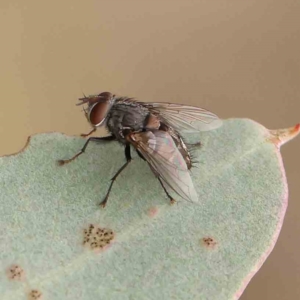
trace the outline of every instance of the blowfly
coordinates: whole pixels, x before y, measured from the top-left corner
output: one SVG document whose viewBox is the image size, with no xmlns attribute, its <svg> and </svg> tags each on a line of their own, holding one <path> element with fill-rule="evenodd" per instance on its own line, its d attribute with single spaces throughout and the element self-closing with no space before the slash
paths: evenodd
<svg viewBox="0 0 300 300">
<path fill-rule="evenodd" d="M 110 192 L 115 181 L 120 174 L 128 165 L 131 161 L 131 147 L 133 147 L 141 158 L 146 161 L 172 203 L 175 201 L 170 193 L 174 192 L 183 199 L 188 201 L 197 202 L 198 198 L 189 171 L 192 166 L 191 156 L 189 146 L 183 141 L 183 134 L 186 132 L 193 132 L 206 131 L 218 128 L 222 125 L 222 120 L 212 113 L 204 109 L 192 106 L 171 103 L 147 102 L 141 102 L 132 98 L 124 97 L 118 97 L 109 92 L 104 92 L 97 95 L 92 95 L 78 99 L 81 101 L 76 105 L 85 105 L 84 111 L 87 119 L 93 128 L 91 132 L 81 136 L 88 136 L 94 132 L 100 127 L 105 126 L 111 134 L 109 136 L 101 137 L 92 137 L 88 138 L 82 149 L 73 157 L 67 160 L 60 160 L 58 164 L 63 165 L 72 161 L 84 152 L 90 141 L 102 142 L 117 141 L 124 145 L 126 161 L 123 165 L 112 178 L 110 185 L 104 199 L 99 205 L 105 206 L 109 197 Z"/>
</svg>

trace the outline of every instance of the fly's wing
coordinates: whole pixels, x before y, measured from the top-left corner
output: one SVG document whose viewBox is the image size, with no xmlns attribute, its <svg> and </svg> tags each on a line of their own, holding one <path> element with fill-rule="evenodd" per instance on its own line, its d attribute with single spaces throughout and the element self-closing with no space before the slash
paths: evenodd
<svg viewBox="0 0 300 300">
<path fill-rule="evenodd" d="M 192 106 L 178 104 L 168 103 L 161 103 L 139 102 L 143 105 L 149 109 L 153 114 L 158 115 L 161 120 L 175 129 L 180 132 L 184 131 L 184 132 L 207 131 L 215 129 L 222 125 L 222 120 L 220 119 L 213 113 L 204 109 Z"/>
<path fill-rule="evenodd" d="M 160 177 L 164 184 L 165 188 L 169 191 L 171 190 L 175 192 L 185 200 L 194 202 L 198 202 L 198 197 L 191 178 L 185 161 L 175 144 L 171 136 L 167 132 L 158 130 L 154 131 L 141 132 L 133 134 L 132 143 L 144 157 L 150 166 L 155 175 Z"/>
</svg>

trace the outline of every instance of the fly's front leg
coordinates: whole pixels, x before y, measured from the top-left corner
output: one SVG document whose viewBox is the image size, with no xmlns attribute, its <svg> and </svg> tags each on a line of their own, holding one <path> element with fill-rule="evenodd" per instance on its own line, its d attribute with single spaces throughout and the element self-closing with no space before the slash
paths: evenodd
<svg viewBox="0 0 300 300">
<path fill-rule="evenodd" d="M 100 206 L 105 207 L 111 190 L 114 183 L 118 176 L 128 165 L 131 161 L 132 160 L 130 150 L 130 145 L 128 144 L 126 144 L 125 148 L 125 152 L 126 162 L 117 172 L 112 178 L 111 181 L 111 183 L 108 190 L 106 195 L 104 199 L 100 204 Z"/>
<path fill-rule="evenodd" d="M 85 137 L 89 136 L 97 130 L 96 128 L 93 128 L 89 133 L 85 134 L 81 134 L 81 137 Z"/>
<path fill-rule="evenodd" d="M 58 160 L 58 164 L 61 166 L 66 164 L 74 160 L 83 153 L 84 153 L 86 148 L 88 145 L 90 141 L 111 141 L 115 140 L 115 137 L 113 136 L 108 136 L 106 137 L 92 137 L 87 140 L 83 147 L 76 155 L 69 159 L 65 160 Z"/>
</svg>

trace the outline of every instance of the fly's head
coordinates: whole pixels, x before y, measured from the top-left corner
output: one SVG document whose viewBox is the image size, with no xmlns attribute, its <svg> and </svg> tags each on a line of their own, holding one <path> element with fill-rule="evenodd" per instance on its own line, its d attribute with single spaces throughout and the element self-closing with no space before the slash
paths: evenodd
<svg viewBox="0 0 300 300">
<path fill-rule="evenodd" d="M 116 99 L 115 95 L 109 92 L 103 92 L 98 95 L 93 95 L 85 97 L 78 99 L 81 101 L 76 105 L 80 105 L 87 104 L 87 107 L 84 108 L 85 115 L 90 124 L 94 127 L 98 127 L 103 126 L 106 122 L 106 121 L 108 114 Z"/>
</svg>

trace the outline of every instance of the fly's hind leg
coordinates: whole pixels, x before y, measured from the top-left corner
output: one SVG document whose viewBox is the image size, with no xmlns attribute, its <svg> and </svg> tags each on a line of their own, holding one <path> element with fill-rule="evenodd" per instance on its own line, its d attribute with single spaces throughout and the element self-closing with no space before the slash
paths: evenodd
<svg viewBox="0 0 300 300">
<path fill-rule="evenodd" d="M 140 150 L 139 152 L 136 148 L 136 151 L 140 158 L 142 158 L 145 162 L 146 160 L 140 152 Z"/>
<path fill-rule="evenodd" d="M 114 183 L 118 176 L 128 165 L 131 161 L 132 160 L 130 150 L 130 146 L 128 143 L 125 147 L 125 152 L 126 162 L 117 172 L 112 178 L 111 181 L 111 183 L 104 199 L 100 204 L 100 206 L 105 207 L 108 199 L 109 197 L 110 192 Z"/>
<path fill-rule="evenodd" d="M 160 177 L 158 175 L 157 177 L 166 194 L 170 200 L 170 204 L 172 205 L 176 202 L 174 198 L 170 195 L 163 184 L 163 183 Z"/>
<path fill-rule="evenodd" d="M 65 160 L 58 160 L 58 164 L 61 166 L 66 164 L 74 160 L 83 153 L 84 153 L 87 146 L 88 146 L 89 142 L 94 141 L 111 141 L 115 140 L 115 137 L 113 136 L 108 136 L 104 137 L 92 137 L 87 140 L 83 147 L 76 155 L 69 159 Z"/>
<path fill-rule="evenodd" d="M 170 195 L 163 184 L 163 183 L 160 177 L 155 170 L 154 171 L 150 164 L 149 163 L 149 165 L 155 175 L 159 181 L 165 192 L 167 196 L 170 200 L 170 204 L 172 205 L 176 202 L 174 198 Z M 141 158 L 146 161 L 146 160 L 142 154 L 141 155 L 140 151 L 136 150 L 138 154 L 140 157 Z"/>
</svg>

